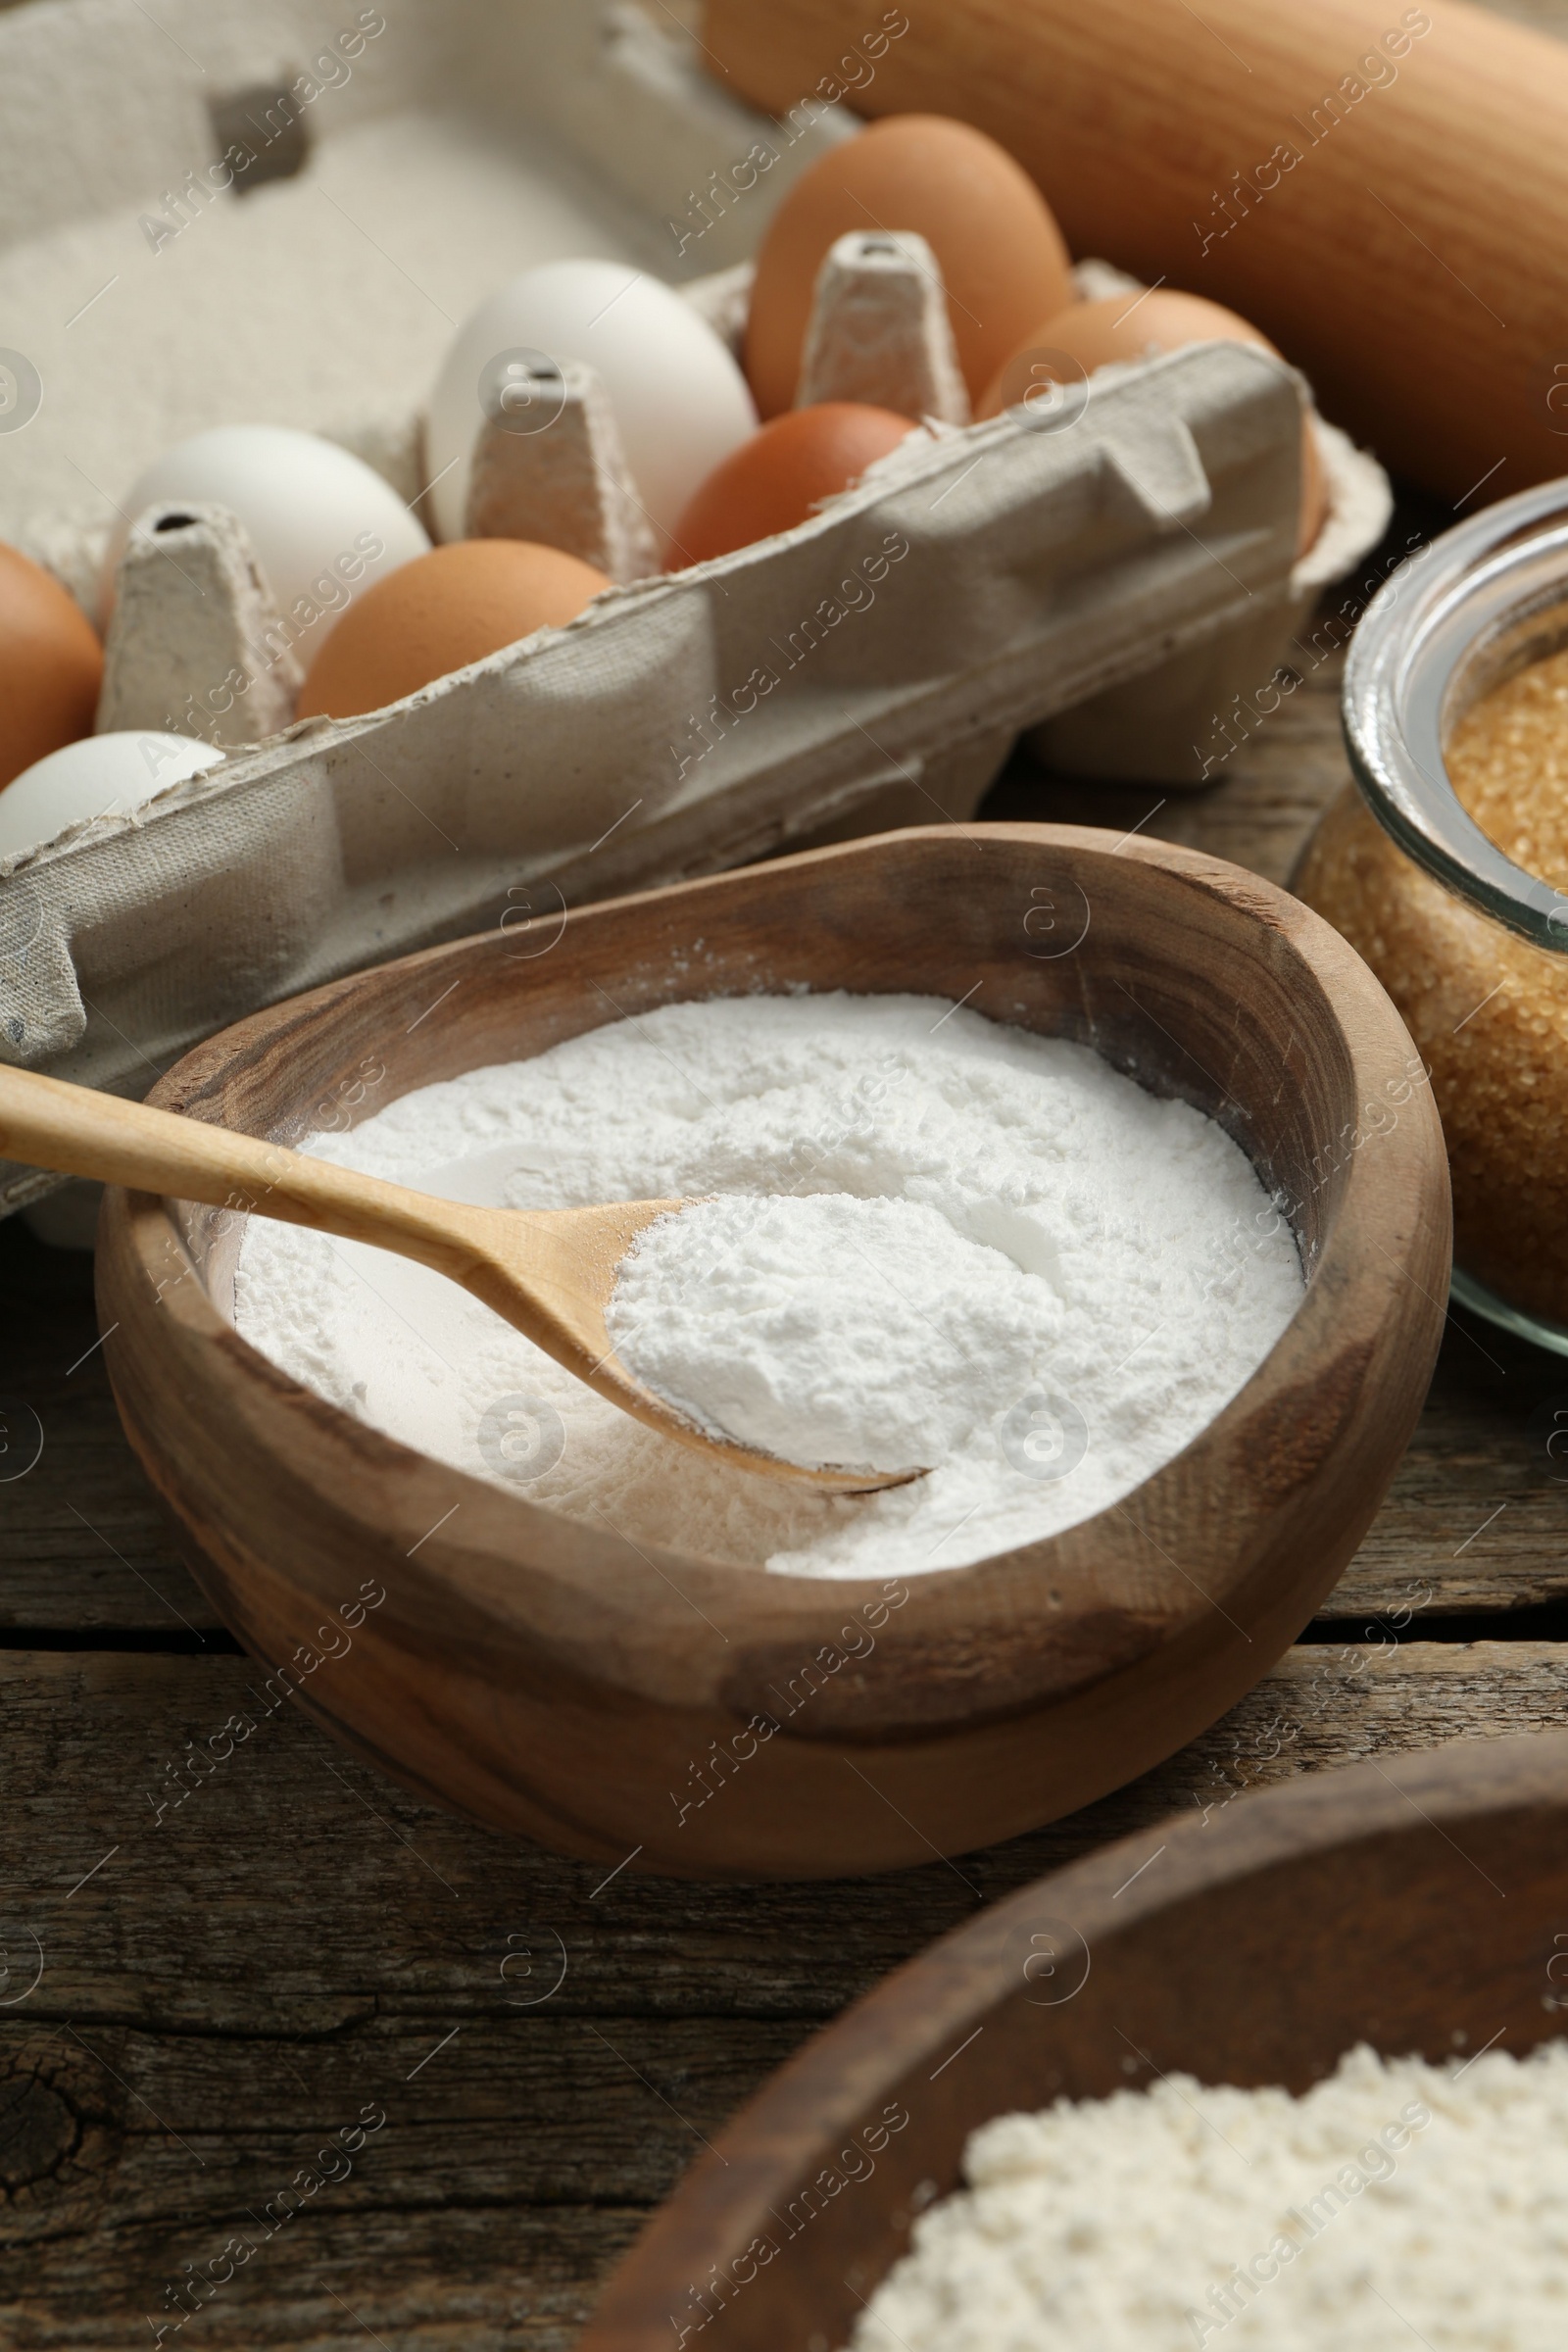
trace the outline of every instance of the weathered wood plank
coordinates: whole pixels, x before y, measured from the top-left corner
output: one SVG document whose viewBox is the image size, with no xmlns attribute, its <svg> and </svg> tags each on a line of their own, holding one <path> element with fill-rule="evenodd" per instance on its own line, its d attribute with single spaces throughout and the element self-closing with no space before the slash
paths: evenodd
<svg viewBox="0 0 1568 2352">
<path fill-rule="evenodd" d="M 154 2352 L 161 2324 L 165 2352 L 194 2346 L 213 2352 L 333 2352 L 375 2344 L 395 2352 L 568 2352 L 603 2281 L 647 2217 L 642 2208 L 520 2206 L 502 2189 L 490 2205 L 455 2207 L 434 2196 L 423 2206 L 347 2215 L 309 2208 L 271 2238 L 238 2211 L 217 2230 L 191 2230 L 173 2254 L 165 2230 L 130 2227 L 117 2233 L 100 2268 L 99 2246 L 85 2262 L 69 2240 L 26 2251 L 21 2298 L 5 2309 L 8 2352 L 125 2352 L 131 2345 Z M 185 2266 L 224 2265 L 223 2249 L 233 2237 L 243 2265 L 208 2299 L 193 2290 Z M 292 2177 L 287 2159 L 267 2181 L 274 2191 Z"/>
<path fill-rule="evenodd" d="M 187 1801 L 157 1820 L 148 1794 L 164 1785 L 163 1764 L 253 1702 L 245 1661 L 12 1654 L 0 1662 L 9 1798 L 0 1827 L 0 1886 L 13 1987 L 36 1934 L 47 1955 L 42 1984 L 7 2023 L 32 2033 L 41 2019 L 168 2032 L 335 2038 L 413 2018 L 563 2014 L 812 2020 L 829 2014 L 920 1942 L 1033 1875 L 1194 1801 L 1192 1792 L 1243 1758 L 1247 1783 L 1459 1736 L 1494 1736 L 1568 1721 L 1568 1681 L 1555 1643 L 1398 1643 L 1298 1646 L 1217 1727 L 1162 1767 L 1064 1823 L 959 1861 L 823 1887 L 696 1886 L 602 1870 L 503 1839 L 427 1807 L 347 1757 L 293 1709 L 279 1708 Z"/>
<path fill-rule="evenodd" d="M 695 2151 L 722 2123 L 738 2096 L 799 2043 L 802 2024 L 735 2019 L 586 2019 L 556 2008 L 520 2025 L 512 2018 L 367 2020 L 351 2036 L 274 2039 L 154 2034 L 81 2023 L 38 2030 L 9 2081 L 6 2124 L 13 2166 L 24 2145 L 34 2162 L 64 2136 L 48 2129 L 49 2103 L 25 2082 L 53 2084 L 55 2107 L 71 2103 L 93 2120 L 71 2153 L 71 2179 L 45 2200 L 40 2190 L 7 2219 L 10 2243 L 26 2246 L 69 2228 L 116 2232 L 175 2221 L 182 2233 L 218 2233 L 225 2218 L 266 2200 L 315 2158 L 320 2183 L 298 2201 L 344 2224 L 368 2212 L 449 2202 L 457 2206 L 645 2205 L 665 2195 Z"/>
<path fill-rule="evenodd" d="M 170 1547 L 158 1504 L 122 1432 L 105 1372 L 93 1307 L 91 1259 L 84 1253 L 42 1249 L 16 1218 L 0 1221 L 0 1327 L 6 1335 L 0 1385 L 11 1460 L 30 1459 L 41 1433 L 42 1450 L 24 1475 L 0 1479 L 0 1634 L 9 1629 L 132 1633 L 182 1638 L 219 1628 L 219 1620 Z"/>
<path fill-rule="evenodd" d="M 1217 1808 L 1250 1788 L 1366 1755 L 1568 1723 L 1568 1684 L 1553 1644 L 1439 1644 L 1297 1648 L 1223 1724 L 1164 1767 L 1067 1823 L 960 1862 L 835 1887 L 700 1887 L 602 1874 L 446 1819 L 347 1761 L 304 1719 L 280 1712 L 161 1824 L 142 1793 L 166 1758 L 245 1704 L 250 1671 L 242 1660 L 47 1654 L 0 1659 L 10 1798 L 0 1825 L 4 1966 L 0 2020 L 0 2240 L 14 2255 L 0 2292 L 0 2333 L 15 2344 L 122 2345 L 177 2310 L 165 2293 L 247 2222 L 258 2250 L 189 2325 L 219 2346 L 343 2342 L 357 2333 L 334 2295 L 396 2352 L 416 2344 L 564 2346 L 639 2213 L 670 2188 L 697 2146 L 807 2032 L 976 1905 L 1110 1837 L 1155 1828 L 1173 1809 Z M 265 2209 L 306 2165 L 341 2173 L 268 2241 Z M 344 2167 L 317 2151 L 380 2109 L 387 2118 Z M 32 1934 L 44 1943 L 44 1974 L 30 1997 L 16 1998 L 31 1975 Z"/>
<path fill-rule="evenodd" d="M 1453 1316 L 1420 1423 L 1373 1527 L 1320 1616 L 1358 1625 L 1369 1615 L 1412 1607 L 1433 1612 L 1497 1612 L 1568 1596 L 1568 1363 L 1513 1342 L 1469 1317 Z"/>
</svg>

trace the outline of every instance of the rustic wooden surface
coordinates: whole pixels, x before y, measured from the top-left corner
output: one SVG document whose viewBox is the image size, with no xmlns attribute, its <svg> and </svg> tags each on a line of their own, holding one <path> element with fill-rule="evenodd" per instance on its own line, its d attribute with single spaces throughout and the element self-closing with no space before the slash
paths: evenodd
<svg viewBox="0 0 1568 2352">
<path fill-rule="evenodd" d="M 1455 1316 L 1415 1440 L 1362 1549 L 1304 1642 L 1213 1732 L 1140 1783 L 1058 1827 L 958 1862 L 833 1887 L 698 1887 L 603 1874 L 484 1836 L 425 1808 L 344 1757 L 300 1717 L 277 1713 L 184 1802 L 157 1815 L 178 1758 L 224 1724 L 256 1678 L 170 1552 L 152 1497 L 121 1437 L 98 1356 L 85 1263 L 39 1251 L 16 1224 L 0 1226 L 0 1384 L 13 1446 L 42 1420 L 44 1451 L 27 1475 L 0 1485 L 0 2337 L 16 2350 L 168 2343 L 241 2352 L 380 2343 L 387 2352 L 565 2352 L 609 2268 L 712 2130 L 806 2034 L 901 1959 L 1031 1876 L 1178 1810 L 1222 1806 L 1250 1787 L 1367 1756 L 1568 1724 L 1568 1367 Z M 1015 764 L 986 813 L 1133 825 L 1207 847 L 1281 881 L 1314 814 L 1343 781 L 1332 660 L 1306 644 L 1300 688 L 1201 797 L 1067 786 Z M 255 2215 L 367 2108 L 387 2120 L 272 2238 Z M 245 2228 L 258 2249 L 209 2302 L 180 2285 Z M 1518 0 L 1507 14 L 1568 29 L 1568 0 Z"/>
</svg>

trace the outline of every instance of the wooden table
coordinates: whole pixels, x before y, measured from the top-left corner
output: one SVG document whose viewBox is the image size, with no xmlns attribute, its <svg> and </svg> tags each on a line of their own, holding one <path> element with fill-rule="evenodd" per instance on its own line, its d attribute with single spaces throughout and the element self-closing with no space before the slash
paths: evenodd
<svg viewBox="0 0 1568 2352">
<path fill-rule="evenodd" d="M 10 1456 L 24 1462 L 38 1415 L 42 1456 L 0 1490 L 0 1676 L 5 1697 L 0 1941 L 0 2166 L 6 2249 L 0 2337 L 12 2346 L 171 2343 L 212 2346 L 559 2347 L 568 2344 L 605 2272 L 721 2119 L 816 2025 L 973 1907 L 1108 1838 L 1156 1824 L 1291 1774 L 1433 1742 L 1568 1724 L 1568 1463 L 1547 1449 L 1553 1429 L 1568 1429 L 1568 1367 L 1455 1316 L 1416 1440 L 1367 1542 L 1309 1636 L 1221 1725 L 1155 1773 L 1069 1821 L 991 1851 L 871 1882 L 812 1887 L 704 1887 L 613 1875 L 504 1842 L 417 1804 L 281 1709 L 179 1802 L 180 1759 L 253 1700 L 259 1680 L 172 1554 L 152 1496 L 120 1433 L 96 1343 L 86 1259 L 41 1250 L 17 1223 L 0 1227 Z M 1316 810 L 1343 780 L 1332 661 L 1324 661 L 1201 798 L 1067 786 L 1017 763 L 995 789 L 992 813 L 1079 816 L 1200 842 L 1281 879 Z M 303 2206 L 270 2240 L 257 2217 L 293 2184 Z M 215 2258 L 234 2276 L 206 2301 L 181 2284 Z M 347 2126 L 353 2156 L 317 2154 Z"/>
</svg>

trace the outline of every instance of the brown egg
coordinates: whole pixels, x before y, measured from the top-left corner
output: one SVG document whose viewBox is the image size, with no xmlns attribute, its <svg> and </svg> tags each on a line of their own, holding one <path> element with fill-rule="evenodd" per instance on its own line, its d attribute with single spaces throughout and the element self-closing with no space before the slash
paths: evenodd
<svg viewBox="0 0 1568 2352">
<path fill-rule="evenodd" d="M 103 655 L 97 635 L 74 600 L 50 574 L 13 548 L 0 543 L 0 787 L 44 757 L 92 733 L 102 678 Z"/>
<path fill-rule="evenodd" d="M 1056 223 L 1033 182 L 1002 147 L 973 127 L 943 116 L 907 115 L 888 117 L 818 159 L 786 193 L 764 235 L 759 256 L 746 340 L 745 366 L 760 412 L 767 419 L 793 407 L 816 274 L 833 241 L 852 230 L 909 230 L 926 237 L 941 267 L 960 368 L 974 399 L 1035 322 L 1073 300 L 1068 256 Z"/>
<path fill-rule="evenodd" d="M 336 621 L 309 669 L 296 714 L 345 717 L 379 709 L 545 626 L 565 624 L 611 582 L 606 575 L 573 557 L 545 545 L 503 539 L 475 539 L 443 546 L 400 565 L 354 602 Z"/>
<path fill-rule="evenodd" d="M 851 487 L 873 462 L 897 447 L 915 427 L 907 417 L 868 404 L 824 401 L 773 418 L 724 459 L 688 502 L 674 533 L 675 547 L 666 567 L 674 570 L 729 552 L 804 522 L 819 502 Z"/>
<path fill-rule="evenodd" d="M 997 373 L 977 407 L 977 417 L 989 417 L 1022 402 L 1044 381 L 1076 382 L 1108 363 L 1134 361 L 1204 341 L 1241 341 L 1281 356 L 1272 343 L 1244 318 L 1204 298 L 1167 289 L 1153 289 L 1142 295 L 1124 294 L 1074 304 L 1030 331 Z M 1313 545 L 1327 511 L 1327 492 L 1310 416 L 1302 417 L 1301 497 L 1298 553 Z"/>
</svg>

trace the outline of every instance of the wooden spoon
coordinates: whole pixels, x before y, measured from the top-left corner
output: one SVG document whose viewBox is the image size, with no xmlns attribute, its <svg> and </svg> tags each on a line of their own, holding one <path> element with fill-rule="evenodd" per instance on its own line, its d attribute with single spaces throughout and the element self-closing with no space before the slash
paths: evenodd
<svg viewBox="0 0 1568 2352">
<path fill-rule="evenodd" d="M 464 1287 L 599 1395 L 668 1438 L 738 1468 L 848 1494 L 907 1483 L 919 1469 L 889 1474 L 799 1465 L 742 1445 L 710 1437 L 630 1375 L 616 1358 L 604 1317 L 620 1261 L 645 1226 L 691 1203 L 679 1200 L 625 1202 L 551 1211 L 514 1211 L 447 1201 L 241 1133 L 30 1073 L 0 1067 L 0 1155 L 48 1169 L 297 1224 L 383 1248 L 432 1268 Z"/>
</svg>

